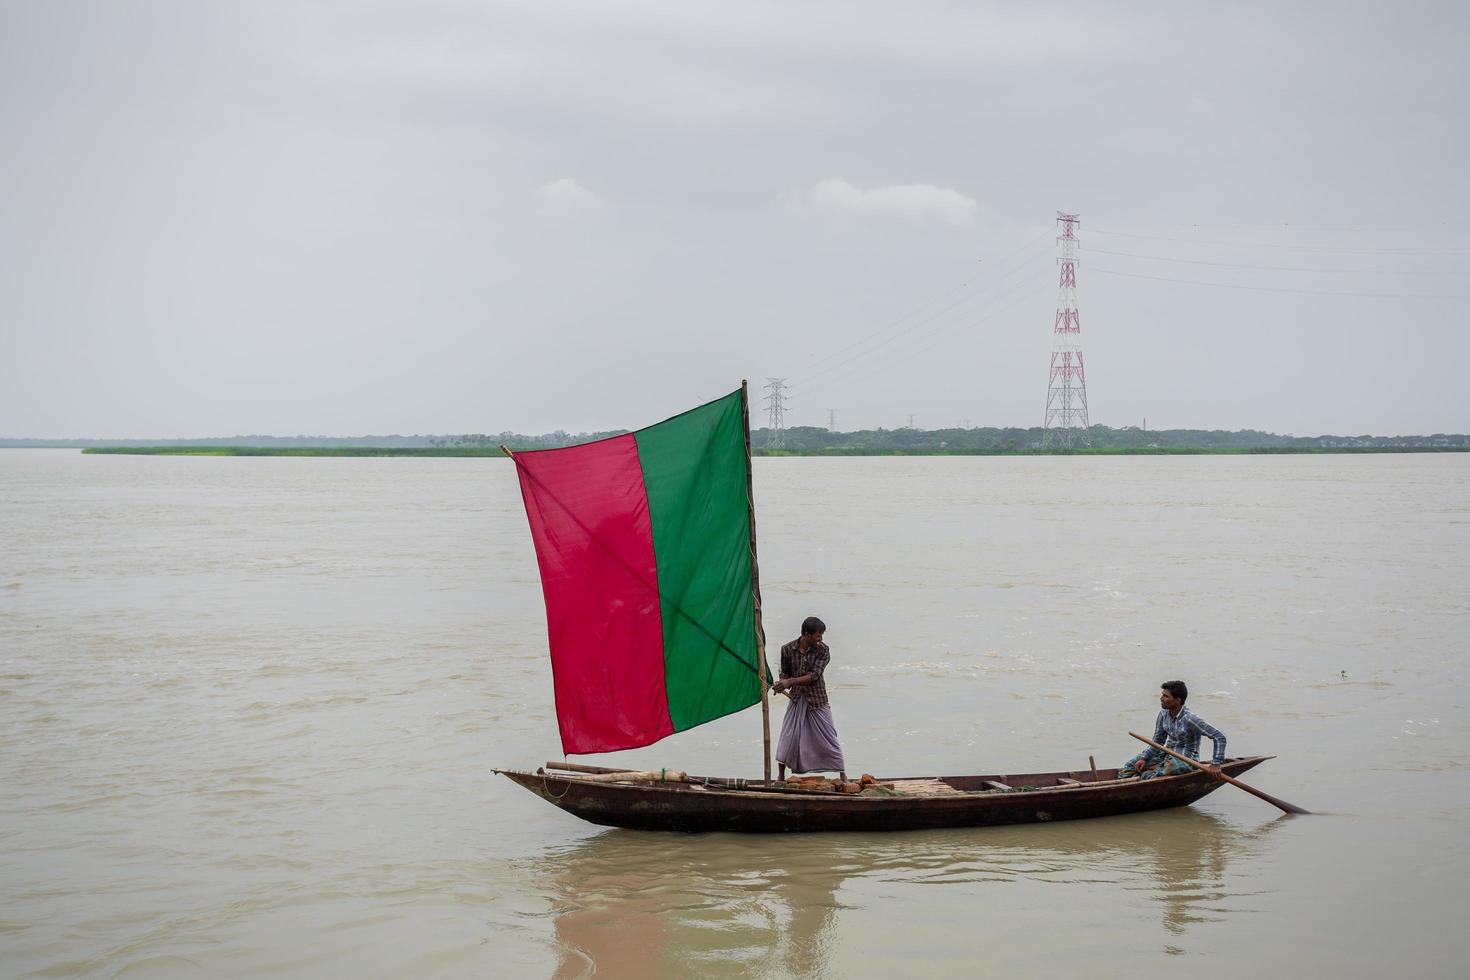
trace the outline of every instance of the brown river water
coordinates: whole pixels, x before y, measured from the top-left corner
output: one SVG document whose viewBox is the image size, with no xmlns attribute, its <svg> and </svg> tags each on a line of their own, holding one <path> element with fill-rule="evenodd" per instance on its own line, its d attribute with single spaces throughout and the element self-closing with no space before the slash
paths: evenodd
<svg viewBox="0 0 1470 980">
<path fill-rule="evenodd" d="M 886 835 L 688 836 L 602 829 L 568 816 L 490 772 L 560 758 L 537 572 L 510 463 L 491 459 L 206 458 L 91 456 L 64 450 L 0 450 L 0 977 L 615 977 L 1170 976 L 1465 976 L 1470 837 L 1470 456 L 756 459 L 755 475 L 767 633 L 788 640 L 808 613 L 825 618 L 833 657 L 827 680 L 850 771 L 881 775 L 1055 770 L 1119 764 L 1153 722 L 1159 681 L 1185 678 L 1194 710 L 1228 734 L 1231 754 L 1276 754 L 1246 780 L 1320 815 L 1289 817 L 1229 786 L 1187 809 L 1064 824 Z M 644 749 L 579 761 L 751 776 L 760 774 L 760 710 L 752 709 Z"/>
</svg>

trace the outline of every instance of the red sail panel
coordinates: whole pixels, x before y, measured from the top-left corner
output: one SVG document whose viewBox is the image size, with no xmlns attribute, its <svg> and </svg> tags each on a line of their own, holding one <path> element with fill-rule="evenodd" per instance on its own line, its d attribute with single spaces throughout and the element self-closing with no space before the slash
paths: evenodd
<svg viewBox="0 0 1470 980">
<path fill-rule="evenodd" d="M 674 732 L 666 696 L 662 621 L 648 500 L 634 436 L 630 434 L 574 447 L 516 454 L 516 464 L 543 583 L 558 717 L 563 748 L 567 754 L 596 753 L 647 745 Z"/>
</svg>

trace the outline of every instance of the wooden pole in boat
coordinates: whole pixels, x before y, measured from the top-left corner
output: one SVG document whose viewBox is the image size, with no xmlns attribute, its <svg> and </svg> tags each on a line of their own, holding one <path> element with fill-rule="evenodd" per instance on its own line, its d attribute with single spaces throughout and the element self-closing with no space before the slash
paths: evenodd
<svg viewBox="0 0 1470 980">
<path fill-rule="evenodd" d="M 1217 777 L 1289 813 L 1296 814 L 1310 814 L 1310 811 L 1271 796 L 1221 772 Z M 1208 772 L 1204 765 L 1197 761 L 1174 751 L 1138 733 L 1130 732 L 1132 736 L 1189 765 L 1198 770 Z"/>
<path fill-rule="evenodd" d="M 1099 778 L 1095 761 L 1095 757 L 1090 755 L 1089 759 L 1093 780 L 1093 782 L 1098 782 Z"/>
<path fill-rule="evenodd" d="M 756 525 L 753 497 L 753 484 L 748 387 L 748 382 L 743 378 L 741 390 L 747 472 L 747 490 L 751 579 L 758 672 L 761 691 L 764 763 L 764 784 L 771 785 L 771 744 L 769 698 L 770 681 L 767 672 L 758 567 Z"/>
</svg>

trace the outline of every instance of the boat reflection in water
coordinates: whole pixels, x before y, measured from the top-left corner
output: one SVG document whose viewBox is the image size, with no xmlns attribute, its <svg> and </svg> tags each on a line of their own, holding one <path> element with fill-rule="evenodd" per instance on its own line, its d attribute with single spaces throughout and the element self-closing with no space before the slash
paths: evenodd
<svg viewBox="0 0 1470 980">
<path fill-rule="evenodd" d="M 790 854 L 738 846 L 751 838 L 728 835 L 687 836 L 612 830 L 535 863 L 537 873 L 554 882 L 555 932 L 560 960 L 555 977 L 668 977 L 740 975 L 773 971 L 778 975 L 820 976 L 824 972 L 828 945 L 836 938 L 837 890 L 848 879 L 871 870 L 869 850 L 833 835 L 806 836 Z"/>
<path fill-rule="evenodd" d="M 1081 966 L 1091 929 L 1140 930 L 1142 941 L 1155 950 L 1180 953 L 1192 925 L 1223 920 L 1259 891 L 1250 869 L 1267 858 L 1268 838 L 1286 817 L 1248 828 L 1193 808 L 1099 820 L 1034 826 L 871 835 L 815 834 L 795 839 L 722 834 L 678 835 L 612 830 L 522 864 L 523 871 L 549 888 L 559 961 L 556 977 L 729 975 L 824 976 L 903 973 L 905 956 L 931 940 L 955 951 L 954 930 L 963 929 L 971 942 L 1016 947 L 1015 964 L 1044 951 L 1060 969 L 1074 950 Z"/>
</svg>

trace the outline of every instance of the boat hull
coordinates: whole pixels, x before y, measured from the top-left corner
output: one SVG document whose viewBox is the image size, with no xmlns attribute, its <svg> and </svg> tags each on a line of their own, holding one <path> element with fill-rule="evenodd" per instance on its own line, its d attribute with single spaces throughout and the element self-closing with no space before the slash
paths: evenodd
<svg viewBox="0 0 1470 980">
<path fill-rule="evenodd" d="M 722 788 L 691 783 L 668 784 L 594 781 L 562 772 L 495 770 L 556 807 L 592 823 L 626 829 L 688 832 L 795 833 L 820 832 L 880 832 L 1007 825 L 1101 817 L 1190 805 L 1225 784 L 1202 771 L 1145 780 L 1116 780 L 1116 770 L 1102 770 L 1096 783 L 1090 771 L 1005 775 L 908 778 L 941 782 L 949 788 L 944 795 L 908 796 L 869 792 L 858 794 Z M 1271 757 L 1259 756 L 1226 761 L 1224 773 L 1236 777 Z M 990 781 L 1007 785 L 1010 789 L 984 789 Z M 1080 785 L 1058 785 L 1060 779 L 1078 780 Z"/>
</svg>

